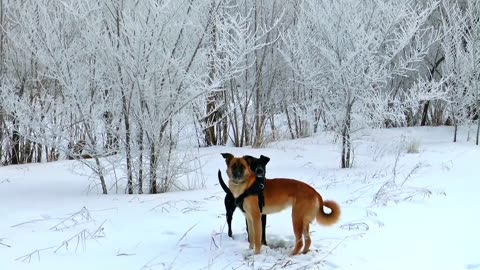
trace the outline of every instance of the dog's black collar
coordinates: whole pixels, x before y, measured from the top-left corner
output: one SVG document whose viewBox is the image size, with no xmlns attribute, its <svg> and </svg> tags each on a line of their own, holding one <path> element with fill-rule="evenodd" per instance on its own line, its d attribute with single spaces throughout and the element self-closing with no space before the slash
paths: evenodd
<svg viewBox="0 0 480 270">
<path fill-rule="evenodd" d="M 235 204 L 240 208 L 242 212 L 245 212 L 243 205 L 244 199 L 249 196 L 256 195 L 258 195 L 258 197 L 260 212 L 262 212 L 264 205 L 265 205 L 263 192 L 265 185 L 264 187 L 265 178 L 260 178 L 258 176 L 254 184 L 237 198 L 235 200 Z"/>
</svg>

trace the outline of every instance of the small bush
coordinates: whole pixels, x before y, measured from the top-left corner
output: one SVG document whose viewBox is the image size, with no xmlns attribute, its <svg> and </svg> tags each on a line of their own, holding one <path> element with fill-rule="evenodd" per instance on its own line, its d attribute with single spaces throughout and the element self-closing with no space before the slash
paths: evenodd
<svg viewBox="0 0 480 270">
<path fill-rule="evenodd" d="M 405 141 L 405 149 L 406 153 L 419 153 L 420 151 L 420 140 L 413 138 L 412 138 Z"/>
</svg>

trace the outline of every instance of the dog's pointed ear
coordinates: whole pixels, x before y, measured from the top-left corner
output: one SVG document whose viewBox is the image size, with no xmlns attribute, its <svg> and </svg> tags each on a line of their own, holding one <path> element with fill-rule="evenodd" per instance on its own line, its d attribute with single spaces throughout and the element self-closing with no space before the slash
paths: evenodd
<svg viewBox="0 0 480 270">
<path fill-rule="evenodd" d="M 270 160 L 270 158 L 266 156 L 262 155 L 260 157 L 261 162 L 266 165 Z"/>
<path fill-rule="evenodd" d="M 230 160 L 234 158 L 234 156 L 232 154 L 228 153 L 221 153 L 221 154 L 225 160 L 227 165 L 229 164 Z"/>
<path fill-rule="evenodd" d="M 243 157 L 247 162 L 248 165 L 251 165 L 255 158 L 249 155 L 244 155 Z"/>
</svg>

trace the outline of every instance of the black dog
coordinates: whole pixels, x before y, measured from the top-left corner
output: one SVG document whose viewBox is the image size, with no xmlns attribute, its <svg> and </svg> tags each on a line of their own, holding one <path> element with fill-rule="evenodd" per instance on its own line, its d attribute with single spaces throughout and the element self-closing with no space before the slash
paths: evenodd
<svg viewBox="0 0 480 270">
<path fill-rule="evenodd" d="M 226 193 L 224 201 L 225 206 L 226 210 L 226 216 L 228 227 L 228 235 L 232 237 L 231 225 L 233 214 L 237 206 L 241 207 L 243 203 L 243 199 L 247 196 L 252 195 L 259 195 L 259 207 L 263 208 L 264 203 L 263 192 L 264 183 L 265 183 L 266 166 L 270 159 L 268 157 L 261 155 L 260 158 L 256 158 L 249 156 L 243 156 L 249 161 L 251 170 L 255 173 L 256 177 L 256 182 L 254 186 L 249 190 L 248 194 L 243 194 L 236 200 L 226 184 L 222 178 L 220 170 L 218 172 L 218 179 L 220 184 L 222 188 Z M 266 220 L 266 215 L 262 215 L 261 219 L 262 223 L 262 244 L 267 246 L 265 234 Z M 248 223 L 246 228 L 248 234 Z"/>
</svg>

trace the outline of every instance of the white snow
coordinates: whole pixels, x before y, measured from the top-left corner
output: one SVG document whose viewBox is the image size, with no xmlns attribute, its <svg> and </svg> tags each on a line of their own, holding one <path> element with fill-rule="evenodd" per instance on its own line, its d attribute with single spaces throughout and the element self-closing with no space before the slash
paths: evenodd
<svg viewBox="0 0 480 270">
<path fill-rule="evenodd" d="M 102 195 L 88 188 L 92 180 L 85 176 L 87 170 L 74 161 L 0 167 L 0 270 L 21 269 L 212 269 L 480 269 L 480 234 L 478 230 L 480 207 L 480 147 L 466 140 L 466 130 L 461 130 L 458 143 L 451 143 L 453 129 L 445 127 L 428 127 L 362 131 L 355 141 L 354 169 L 339 169 L 339 148 L 329 134 L 320 134 L 312 138 L 272 143 L 262 149 L 218 147 L 200 149 L 203 175 L 207 180 L 205 189 L 153 195 Z M 269 247 L 262 248 L 262 254 L 254 256 L 248 248 L 243 215 L 237 209 L 233 222 L 234 240 L 227 236 L 223 201 L 224 193 L 218 184 L 216 176 L 218 168 L 225 172 L 225 164 L 220 152 L 230 152 L 236 155 L 270 156 L 271 160 L 267 167 L 267 178 L 286 177 L 302 180 L 314 186 L 324 198 L 340 202 L 343 211 L 340 222 L 332 227 L 312 226 L 312 250 L 308 255 L 288 256 L 294 244 L 290 210 L 267 216 L 267 240 Z M 405 153 L 405 143 L 418 142 L 419 153 Z M 395 184 L 383 185 L 387 181 L 393 179 L 395 171 Z M 395 170 L 394 165 L 399 148 L 401 152 Z M 382 186 L 382 193 L 377 193 Z"/>
</svg>

